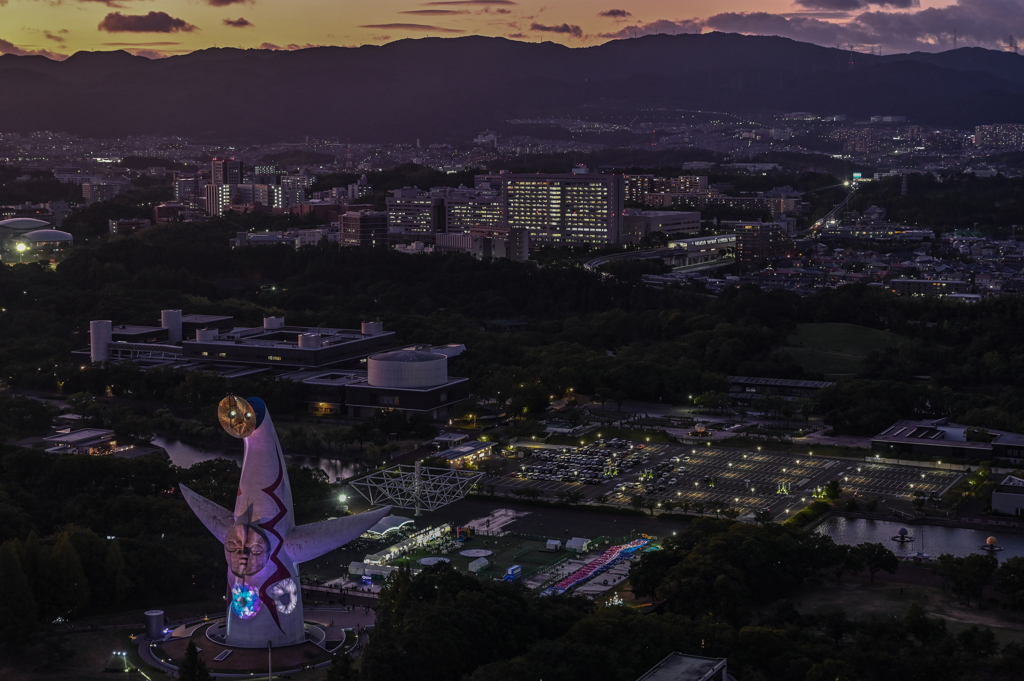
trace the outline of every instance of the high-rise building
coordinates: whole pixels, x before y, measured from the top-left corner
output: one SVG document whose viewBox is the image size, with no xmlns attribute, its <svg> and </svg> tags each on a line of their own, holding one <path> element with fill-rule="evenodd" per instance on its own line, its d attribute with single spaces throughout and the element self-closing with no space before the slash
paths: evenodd
<svg viewBox="0 0 1024 681">
<path fill-rule="evenodd" d="M 407 187 L 393 190 L 392 195 L 386 199 L 388 219 L 388 232 L 396 234 L 427 234 L 435 232 L 432 213 L 432 200 L 429 194 L 414 187 Z"/>
<path fill-rule="evenodd" d="M 81 184 L 83 197 L 84 201 L 89 204 L 113 199 L 127 189 L 127 185 L 119 182 L 112 182 L 100 181 L 98 182 L 86 182 Z"/>
<path fill-rule="evenodd" d="M 392 196 L 386 199 L 389 218 L 389 232 L 405 234 L 461 233 L 478 226 L 496 227 L 502 224 L 501 198 L 499 192 L 490 189 L 454 188 L 441 187 L 425 192 L 413 187 L 392 190 Z"/>
<path fill-rule="evenodd" d="M 622 223 L 624 196 L 624 178 L 620 175 L 593 174 L 580 167 L 569 174 L 505 174 L 477 176 L 477 188 L 500 188 L 503 222 L 506 227 L 527 229 L 531 244 L 598 245 L 619 243 Z"/>
<path fill-rule="evenodd" d="M 771 261 L 789 257 L 793 248 L 793 244 L 785 226 L 779 223 L 748 222 L 734 226 L 737 241 L 736 248 L 738 264 L 744 269 L 763 266 Z"/>
<path fill-rule="evenodd" d="M 381 211 L 364 211 L 349 211 L 340 217 L 340 245 L 351 247 L 370 247 L 388 245 L 388 213 Z"/>
<path fill-rule="evenodd" d="M 348 199 L 354 201 L 372 194 L 372 187 L 369 183 L 366 175 L 364 173 L 357 182 L 348 185 Z"/>
<path fill-rule="evenodd" d="M 211 174 L 212 184 L 217 185 L 243 184 L 244 180 L 244 171 L 242 162 L 234 159 L 221 159 L 213 158 L 211 165 Z"/>
<path fill-rule="evenodd" d="M 181 202 L 191 201 L 194 192 L 196 197 L 203 196 L 205 192 L 205 188 L 208 183 L 206 179 L 198 177 L 187 177 L 174 180 L 174 200 Z"/>
</svg>

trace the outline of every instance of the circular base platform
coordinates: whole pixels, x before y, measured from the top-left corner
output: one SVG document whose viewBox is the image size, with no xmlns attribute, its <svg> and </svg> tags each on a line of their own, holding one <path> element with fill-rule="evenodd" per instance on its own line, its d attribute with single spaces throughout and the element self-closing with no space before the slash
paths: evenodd
<svg viewBox="0 0 1024 681">
<path fill-rule="evenodd" d="M 449 563 L 450 559 L 442 557 L 434 556 L 432 557 L 426 557 L 419 559 L 416 561 L 419 565 L 426 566 L 431 566 L 440 563 Z"/>
<path fill-rule="evenodd" d="M 488 557 L 493 555 L 493 551 L 485 549 L 469 549 L 460 551 L 460 555 L 466 557 L 478 558 L 483 557 Z"/>
<path fill-rule="evenodd" d="M 176 667 L 180 664 L 190 641 L 195 643 L 201 657 L 210 671 L 216 674 L 250 674 L 256 672 L 266 675 L 267 663 L 267 648 L 244 648 L 227 645 L 224 641 L 226 633 L 226 620 L 221 618 L 207 625 L 195 628 L 190 636 L 154 643 L 151 652 L 163 662 Z M 292 673 L 330 662 L 333 654 L 344 646 L 344 632 L 341 641 L 326 641 L 327 634 L 322 626 L 314 622 L 304 622 L 307 640 L 301 643 L 274 649 L 272 655 L 274 673 Z"/>
<path fill-rule="evenodd" d="M 891 540 L 898 543 L 910 543 L 914 541 L 914 538 L 910 536 L 897 535 L 890 537 L 890 541 Z"/>
<path fill-rule="evenodd" d="M 984 551 L 991 552 L 995 552 L 1004 550 L 1004 547 L 995 545 L 990 545 L 986 544 L 979 547 L 979 549 Z"/>
</svg>

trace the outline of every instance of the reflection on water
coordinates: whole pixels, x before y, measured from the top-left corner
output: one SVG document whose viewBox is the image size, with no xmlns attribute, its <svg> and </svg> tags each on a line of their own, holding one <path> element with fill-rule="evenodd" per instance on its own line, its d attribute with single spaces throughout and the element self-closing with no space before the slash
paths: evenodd
<svg viewBox="0 0 1024 681">
<path fill-rule="evenodd" d="M 833 516 L 816 528 L 817 532 L 828 535 L 837 543 L 853 545 L 865 542 L 880 543 L 889 548 L 898 556 L 910 556 L 919 552 L 935 557 L 947 553 L 959 556 L 965 556 L 971 553 L 984 553 L 980 550 L 989 536 L 995 536 L 998 543 L 1004 550 L 993 553 L 1001 560 L 1014 556 L 1024 556 L 1024 535 L 1002 532 L 997 528 L 979 530 L 919 525 L 908 525 L 892 521 L 857 519 Z M 904 543 L 893 542 L 890 538 L 897 535 L 901 526 L 906 528 L 915 541 Z"/>
<path fill-rule="evenodd" d="M 205 450 L 174 440 L 169 440 L 159 436 L 153 439 L 154 444 L 166 450 L 172 463 L 183 468 L 188 468 L 199 462 L 220 458 L 234 460 L 241 466 L 243 458 L 243 447 L 242 443 L 222 451 Z M 286 463 L 324 470 L 331 482 L 353 476 L 365 470 L 364 466 L 355 463 L 317 457 L 285 454 Z"/>
</svg>

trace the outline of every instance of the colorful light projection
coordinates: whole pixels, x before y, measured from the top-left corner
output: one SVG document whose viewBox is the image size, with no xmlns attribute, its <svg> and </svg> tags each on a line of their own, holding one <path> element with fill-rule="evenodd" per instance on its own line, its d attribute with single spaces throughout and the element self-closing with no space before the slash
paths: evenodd
<svg viewBox="0 0 1024 681">
<path fill-rule="evenodd" d="M 259 591 L 250 585 L 244 584 L 236 584 L 232 589 L 232 601 L 231 605 L 236 615 L 242 619 L 249 619 L 255 616 L 259 612 L 260 608 Z"/>
</svg>

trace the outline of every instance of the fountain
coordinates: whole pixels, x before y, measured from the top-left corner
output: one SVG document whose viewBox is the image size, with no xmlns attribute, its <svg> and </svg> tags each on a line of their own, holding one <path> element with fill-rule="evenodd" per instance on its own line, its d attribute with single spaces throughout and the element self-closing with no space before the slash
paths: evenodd
<svg viewBox="0 0 1024 681">
<path fill-rule="evenodd" d="M 992 553 L 1004 550 L 1004 547 L 998 545 L 997 540 L 994 536 L 989 536 L 987 539 L 985 544 L 979 547 L 980 550 L 986 551 Z"/>
<path fill-rule="evenodd" d="M 901 527 L 895 536 L 891 536 L 890 539 L 895 542 L 902 544 L 906 543 L 910 543 L 914 541 L 914 537 L 909 535 L 908 531 L 905 527 Z"/>
</svg>

